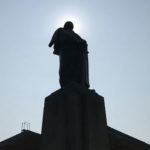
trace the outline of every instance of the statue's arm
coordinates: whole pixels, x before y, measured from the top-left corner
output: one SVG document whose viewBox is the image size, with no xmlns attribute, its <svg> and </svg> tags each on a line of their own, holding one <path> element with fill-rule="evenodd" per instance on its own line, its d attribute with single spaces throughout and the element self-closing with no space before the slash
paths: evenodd
<svg viewBox="0 0 150 150">
<path fill-rule="evenodd" d="M 82 52 L 89 53 L 88 50 L 88 45 L 86 41 L 87 40 L 82 39 L 80 43 L 80 48 L 84 51 Z"/>
<path fill-rule="evenodd" d="M 58 28 L 54 33 L 50 42 L 48 45 L 49 47 L 53 47 L 51 46 L 56 43 L 58 39 L 58 35 L 60 31 L 62 28 Z"/>
<path fill-rule="evenodd" d="M 53 53 L 57 55 L 59 55 L 59 47 L 60 45 L 59 40 L 59 36 L 60 32 L 62 29 L 63 28 L 58 28 L 60 29 L 57 29 L 54 33 L 50 42 L 48 46 L 51 47 L 54 45 L 54 52 Z"/>
<path fill-rule="evenodd" d="M 87 40 L 82 39 L 78 34 L 76 34 L 77 40 L 78 38 L 78 42 L 80 49 L 84 52 L 89 53 L 88 50 L 88 45 L 86 41 Z"/>
</svg>

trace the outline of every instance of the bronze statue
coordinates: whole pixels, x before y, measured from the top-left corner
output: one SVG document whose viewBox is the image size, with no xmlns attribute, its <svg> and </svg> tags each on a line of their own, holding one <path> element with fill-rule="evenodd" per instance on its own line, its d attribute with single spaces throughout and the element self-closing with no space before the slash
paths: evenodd
<svg viewBox="0 0 150 150">
<path fill-rule="evenodd" d="M 49 44 L 49 46 L 50 48 L 53 44 L 54 46 L 54 54 L 59 55 L 60 59 L 59 77 L 61 87 L 63 87 L 69 83 L 72 82 L 76 82 L 85 86 L 89 88 L 89 83 L 88 64 L 88 59 L 87 42 L 83 39 L 77 34 L 73 31 L 73 23 L 69 21 L 65 23 L 63 28 L 58 28 L 55 32 Z"/>
</svg>

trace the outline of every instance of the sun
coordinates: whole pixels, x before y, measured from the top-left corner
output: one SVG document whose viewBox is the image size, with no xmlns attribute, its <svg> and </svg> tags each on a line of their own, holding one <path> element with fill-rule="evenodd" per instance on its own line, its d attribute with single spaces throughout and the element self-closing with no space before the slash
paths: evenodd
<svg viewBox="0 0 150 150">
<path fill-rule="evenodd" d="M 79 19 L 75 17 L 71 16 L 66 16 L 68 17 L 63 17 L 60 21 L 58 25 L 61 27 L 63 27 L 65 22 L 70 21 L 74 24 L 74 30 L 75 32 L 80 33 L 81 31 L 81 23 L 79 23 Z"/>
</svg>

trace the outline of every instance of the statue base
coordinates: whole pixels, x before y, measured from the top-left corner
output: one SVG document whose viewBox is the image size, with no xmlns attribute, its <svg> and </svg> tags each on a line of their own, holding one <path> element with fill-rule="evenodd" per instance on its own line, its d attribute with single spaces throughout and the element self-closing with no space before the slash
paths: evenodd
<svg viewBox="0 0 150 150">
<path fill-rule="evenodd" d="M 87 88 L 76 83 L 71 83 L 65 87 L 53 93 L 45 99 L 45 103 L 42 128 L 41 150 L 109 150 L 109 142 L 107 128 L 105 111 L 104 102 L 104 98 L 95 93 L 96 91 L 87 89 Z"/>
</svg>

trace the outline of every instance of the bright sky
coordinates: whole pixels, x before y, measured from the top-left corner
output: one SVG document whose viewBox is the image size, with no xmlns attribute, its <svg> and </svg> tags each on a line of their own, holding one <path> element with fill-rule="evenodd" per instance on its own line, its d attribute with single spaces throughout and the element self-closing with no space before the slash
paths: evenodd
<svg viewBox="0 0 150 150">
<path fill-rule="evenodd" d="M 150 0 L 76 0 L 75 2 L 68 0 L 45 0 L 41 1 L 33 0 L 1 0 L 0 3 L 0 141 L 10 137 L 20 132 L 22 122 L 27 121 L 31 123 L 31 130 L 40 133 L 41 131 L 42 119 L 44 102 L 44 98 L 56 90 L 60 88 L 58 78 L 59 58 L 52 54 L 53 49 L 48 48 L 48 44 L 55 29 L 63 25 L 65 18 L 76 21 L 75 26 L 76 31 L 81 35 L 81 37 L 87 40 L 89 48 L 89 69 L 91 89 L 95 89 L 100 95 L 104 96 L 107 116 L 107 122 L 109 126 L 143 141 L 150 143 Z"/>
</svg>

